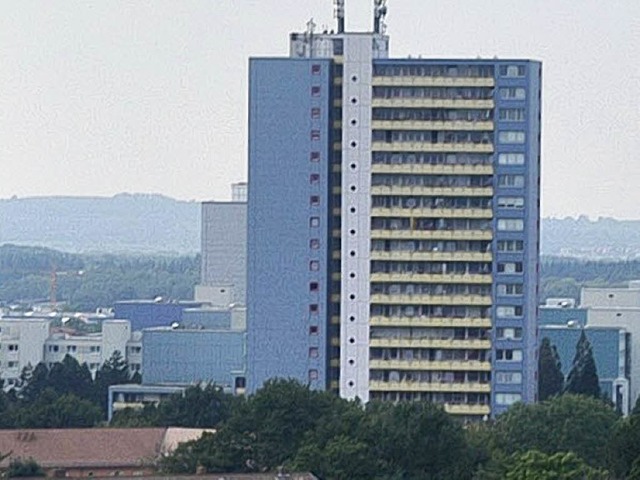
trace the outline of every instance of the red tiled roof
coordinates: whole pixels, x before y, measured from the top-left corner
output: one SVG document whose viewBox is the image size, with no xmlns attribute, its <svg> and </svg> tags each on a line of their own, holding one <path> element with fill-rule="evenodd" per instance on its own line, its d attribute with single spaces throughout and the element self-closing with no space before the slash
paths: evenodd
<svg viewBox="0 0 640 480">
<path fill-rule="evenodd" d="M 159 455 L 163 444 L 166 428 L 88 428 L 86 429 L 46 429 L 0 430 L 0 453 L 4 454 L 12 452 L 9 458 L 0 463 L 0 467 L 7 466 L 12 458 L 33 458 L 42 468 L 119 467 L 152 465 Z"/>
</svg>

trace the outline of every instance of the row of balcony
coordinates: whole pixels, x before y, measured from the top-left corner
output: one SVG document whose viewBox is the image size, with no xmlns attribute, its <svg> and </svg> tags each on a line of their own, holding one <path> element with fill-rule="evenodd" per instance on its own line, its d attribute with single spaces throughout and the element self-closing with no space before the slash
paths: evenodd
<svg viewBox="0 0 640 480">
<path fill-rule="evenodd" d="M 372 173 L 407 174 L 423 174 L 446 175 L 492 175 L 494 171 L 492 165 L 467 165 L 419 164 L 416 163 L 412 164 L 372 164 L 371 169 Z M 389 146 L 394 144 L 385 144 Z"/>
<path fill-rule="evenodd" d="M 372 142 L 371 150 L 375 152 L 460 152 L 483 153 L 493 153 L 494 147 L 492 143 L 474 143 L 468 142 L 462 143 L 439 143 L 417 142 Z"/>
<path fill-rule="evenodd" d="M 471 317 L 461 318 L 439 317 L 416 316 L 412 317 L 400 316 L 389 317 L 376 315 L 371 317 L 369 322 L 370 326 L 395 327 L 408 327 L 412 328 L 419 327 L 432 327 L 436 328 L 441 327 L 447 327 L 454 328 L 458 327 L 479 328 L 490 328 L 492 324 L 491 318 Z"/>
<path fill-rule="evenodd" d="M 488 219 L 493 218 L 493 210 L 490 208 L 423 208 L 413 208 L 393 207 L 389 208 L 379 207 L 373 207 L 370 214 L 373 217 L 411 217 L 434 218 L 465 218 Z"/>
<path fill-rule="evenodd" d="M 460 131 L 494 131 L 494 121 L 479 121 L 457 120 L 372 120 L 372 130 L 437 130 Z"/>
<path fill-rule="evenodd" d="M 371 231 L 371 239 L 378 240 L 392 239 L 421 240 L 492 240 L 493 236 L 492 232 L 488 230 L 395 230 L 387 230 L 377 229 Z M 337 238 L 341 237 L 341 232 L 338 228 L 332 231 L 333 238 Z"/>
<path fill-rule="evenodd" d="M 370 282 L 416 283 L 463 284 L 492 284 L 492 276 L 490 273 L 486 274 L 455 274 L 401 273 L 372 273 L 370 276 Z"/>
<path fill-rule="evenodd" d="M 370 370 L 401 370 L 424 371 L 484 371 L 488 372 L 492 370 L 491 361 L 467 360 L 446 361 L 414 360 L 409 361 L 405 360 L 387 360 L 369 359 L 369 366 Z"/>
<path fill-rule="evenodd" d="M 454 196 L 467 197 L 471 196 L 478 197 L 492 197 L 494 193 L 493 187 L 443 187 L 421 186 L 384 185 L 371 185 L 371 195 L 397 195 L 420 196 Z M 377 168 L 376 164 L 371 168 Z"/>
<path fill-rule="evenodd" d="M 369 342 L 370 347 L 389 348 L 426 348 L 449 349 L 462 349 L 487 350 L 491 348 L 491 342 L 487 339 L 448 339 L 426 338 L 371 338 Z"/>
<path fill-rule="evenodd" d="M 372 251 L 370 254 L 370 260 L 411 261 L 446 261 L 461 262 L 465 261 L 476 262 L 492 262 L 492 252 L 486 252 L 460 251 L 455 252 L 423 251 Z"/>
<path fill-rule="evenodd" d="M 412 381 L 370 381 L 369 386 L 370 391 L 381 391 L 418 392 L 453 392 L 476 393 L 490 393 L 491 389 L 490 384 L 480 383 L 475 382 L 471 383 L 448 383 Z"/>
<path fill-rule="evenodd" d="M 478 306 L 492 306 L 492 300 L 490 295 L 440 295 L 418 294 L 371 294 L 369 303 L 374 304 L 413 305 L 417 304 L 424 305 L 455 305 Z"/>
<path fill-rule="evenodd" d="M 372 80 L 372 86 L 398 86 L 421 87 L 493 87 L 495 84 L 494 78 L 490 77 L 443 77 L 421 76 L 375 76 Z"/>
<path fill-rule="evenodd" d="M 430 98 L 408 97 L 400 97 L 396 98 L 372 98 L 372 108 L 447 108 L 470 109 L 493 109 L 495 104 L 493 99 L 440 99 Z M 339 100 L 340 104 L 341 107 L 342 101 Z"/>
</svg>

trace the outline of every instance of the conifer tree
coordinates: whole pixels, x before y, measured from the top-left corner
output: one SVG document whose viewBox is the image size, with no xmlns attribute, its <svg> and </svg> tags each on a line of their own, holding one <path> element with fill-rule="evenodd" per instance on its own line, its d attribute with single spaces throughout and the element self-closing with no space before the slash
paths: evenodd
<svg viewBox="0 0 640 480">
<path fill-rule="evenodd" d="M 600 398 L 601 394 L 599 384 L 599 380 L 591 345 L 583 329 L 576 347 L 576 354 L 574 358 L 572 368 L 568 376 L 565 386 L 565 392 L 569 393 L 578 394 Z"/>
<path fill-rule="evenodd" d="M 555 346 L 551 344 L 549 338 L 545 337 L 542 341 L 539 353 L 538 378 L 538 397 L 540 402 L 562 393 L 564 385 L 564 376 L 561 369 L 561 363 Z"/>
</svg>

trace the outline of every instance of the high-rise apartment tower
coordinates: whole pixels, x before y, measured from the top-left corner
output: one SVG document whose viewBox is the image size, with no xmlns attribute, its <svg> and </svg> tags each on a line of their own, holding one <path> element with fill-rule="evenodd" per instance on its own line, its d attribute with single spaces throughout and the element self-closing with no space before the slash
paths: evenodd
<svg viewBox="0 0 640 480">
<path fill-rule="evenodd" d="M 317 389 L 331 389 L 346 398 L 431 401 L 444 404 L 447 411 L 472 419 L 498 414 L 516 401 L 533 402 L 536 394 L 536 323 L 539 235 L 541 63 L 529 60 L 388 58 L 388 38 L 384 33 L 384 1 L 376 0 L 373 33 L 345 33 L 343 2 L 337 1 L 338 32 L 316 33 L 312 22 L 305 33 L 290 35 L 290 57 L 250 59 L 248 251 L 248 388 L 254 390 L 273 377 L 295 378 Z"/>
</svg>

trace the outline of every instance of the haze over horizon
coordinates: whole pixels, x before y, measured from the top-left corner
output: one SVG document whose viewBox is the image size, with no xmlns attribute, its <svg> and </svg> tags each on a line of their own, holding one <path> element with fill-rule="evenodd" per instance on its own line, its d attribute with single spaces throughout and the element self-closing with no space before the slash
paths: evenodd
<svg viewBox="0 0 640 480">
<path fill-rule="evenodd" d="M 246 180 L 248 57 L 288 55 L 288 33 L 303 30 L 310 16 L 320 28 L 334 28 L 331 0 L 216 0 L 69 1 L 62 3 L 0 0 L 4 14 L 0 21 L 0 198 L 55 195 L 86 196 L 111 196 L 121 192 L 157 193 L 184 200 L 229 199 L 229 183 Z M 581 216 L 640 219 L 636 206 L 640 197 L 633 187 L 640 182 L 640 47 L 640 1 L 619 0 L 614 3 L 584 0 L 577 9 L 571 0 L 478 1 L 474 0 L 390 0 L 388 22 L 392 57 L 531 57 L 543 61 L 543 217 Z M 347 0 L 347 23 L 349 30 L 370 29 L 373 1 Z"/>
</svg>

